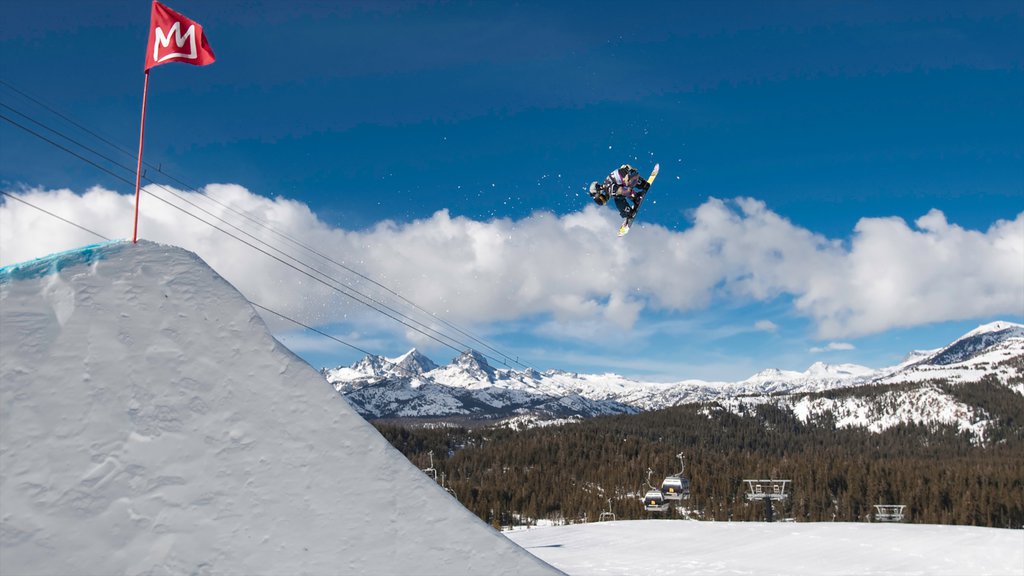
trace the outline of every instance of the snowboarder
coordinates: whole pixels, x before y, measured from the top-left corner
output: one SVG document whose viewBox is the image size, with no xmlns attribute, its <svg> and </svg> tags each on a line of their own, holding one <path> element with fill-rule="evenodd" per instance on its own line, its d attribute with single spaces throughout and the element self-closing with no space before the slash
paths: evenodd
<svg viewBox="0 0 1024 576">
<path fill-rule="evenodd" d="M 635 215 L 636 210 L 642 198 L 651 185 L 647 180 L 640 176 L 637 170 L 628 164 L 624 164 L 609 174 L 602 183 L 592 182 L 589 189 L 590 196 L 600 205 L 606 204 L 609 198 L 613 198 L 621 216 L 627 219 Z"/>
</svg>

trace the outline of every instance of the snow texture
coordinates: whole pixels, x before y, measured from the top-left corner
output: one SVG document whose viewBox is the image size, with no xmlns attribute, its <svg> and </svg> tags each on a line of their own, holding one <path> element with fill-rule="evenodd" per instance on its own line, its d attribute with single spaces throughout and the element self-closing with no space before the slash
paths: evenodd
<svg viewBox="0 0 1024 576">
<path fill-rule="evenodd" d="M 570 575 L 718 575 L 755 574 L 760 576 L 907 575 L 949 576 L 981 575 L 1024 576 L 1024 531 L 978 527 L 871 523 L 758 523 L 692 522 L 680 520 L 635 520 L 537 528 L 506 533 L 510 539 Z"/>
<path fill-rule="evenodd" d="M 396 451 L 311 367 L 277 342 L 247 300 L 193 254 L 177 248 L 142 242 L 97 245 L 0 270 L 0 574 L 543 574 L 557 572 L 480 521 Z"/>
</svg>

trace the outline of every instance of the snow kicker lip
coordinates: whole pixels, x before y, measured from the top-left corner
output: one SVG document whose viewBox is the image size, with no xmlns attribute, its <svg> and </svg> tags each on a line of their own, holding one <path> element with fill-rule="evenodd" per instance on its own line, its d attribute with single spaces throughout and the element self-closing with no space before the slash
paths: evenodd
<svg viewBox="0 0 1024 576">
<path fill-rule="evenodd" d="M 0 284 L 21 280 L 44 277 L 48 275 L 57 273 L 70 266 L 79 265 L 88 265 L 116 253 L 119 249 L 128 244 L 126 240 L 111 240 L 52 254 L 25 262 L 13 264 L 0 268 Z"/>
</svg>

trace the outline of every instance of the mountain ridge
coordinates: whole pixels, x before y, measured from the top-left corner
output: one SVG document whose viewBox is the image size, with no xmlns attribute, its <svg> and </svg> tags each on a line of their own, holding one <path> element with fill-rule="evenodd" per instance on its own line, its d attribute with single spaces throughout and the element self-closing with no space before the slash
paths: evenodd
<svg viewBox="0 0 1024 576">
<path fill-rule="evenodd" d="M 802 372 L 768 368 L 735 383 L 686 380 L 670 383 L 643 382 L 614 374 L 595 375 L 555 370 L 540 371 L 490 367 L 484 355 L 472 350 L 463 353 L 442 367 L 413 349 L 395 360 L 370 355 L 351 366 L 321 370 L 325 377 L 360 413 L 369 418 L 467 418 L 479 420 L 575 418 L 656 410 L 687 403 L 748 401 L 765 402 L 775 398 L 865 386 L 907 383 L 922 385 L 939 380 L 955 383 L 976 382 L 989 375 L 1024 395 L 1024 384 L 1017 384 L 1023 370 L 1006 361 L 1024 356 L 1024 325 L 1001 321 L 979 326 L 944 347 L 931 350 L 914 350 L 899 364 L 878 370 L 854 364 L 815 363 Z M 419 370 L 395 369 L 413 357 Z M 805 405 L 801 409 L 810 418 L 816 410 Z M 878 419 L 891 420 L 893 414 L 883 414 Z M 974 422 L 960 427 L 967 429 L 977 428 Z M 921 418 L 926 421 L 936 420 L 934 415 Z M 968 414 L 972 411 L 960 408 L 959 413 Z"/>
</svg>

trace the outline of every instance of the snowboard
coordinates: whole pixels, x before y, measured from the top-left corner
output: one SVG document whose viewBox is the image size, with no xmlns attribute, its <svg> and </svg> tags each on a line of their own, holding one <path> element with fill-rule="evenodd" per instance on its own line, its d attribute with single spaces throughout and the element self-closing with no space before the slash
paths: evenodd
<svg viewBox="0 0 1024 576">
<path fill-rule="evenodd" d="M 635 209 L 631 215 L 624 220 L 618 231 L 618 237 L 622 237 L 628 233 L 637 214 L 644 200 L 659 172 L 660 164 L 656 164 L 650 176 L 646 180 L 648 183 L 648 190 L 644 192 L 644 194 L 637 199 Z"/>
</svg>

